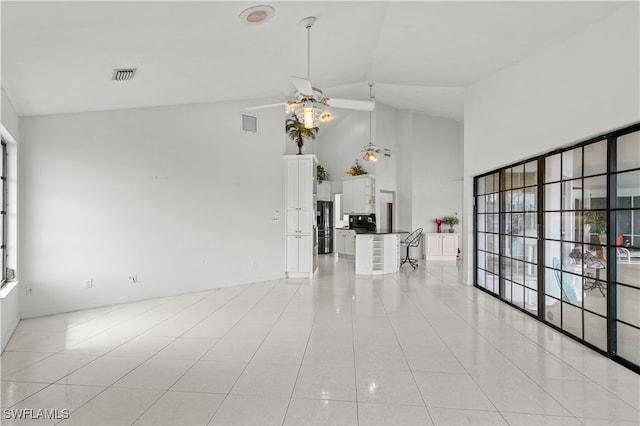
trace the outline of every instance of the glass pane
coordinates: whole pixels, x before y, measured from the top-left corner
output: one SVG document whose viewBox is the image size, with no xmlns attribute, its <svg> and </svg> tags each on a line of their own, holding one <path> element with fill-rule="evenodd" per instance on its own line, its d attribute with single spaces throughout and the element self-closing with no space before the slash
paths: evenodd
<svg viewBox="0 0 640 426">
<path fill-rule="evenodd" d="M 557 264 L 559 268 L 561 256 L 561 242 L 551 241 L 546 240 L 545 243 L 545 266 L 552 267 Z"/>
<path fill-rule="evenodd" d="M 588 312 L 584 312 L 584 339 L 588 342 L 603 350 L 607 350 L 607 332 L 606 319 Z"/>
<path fill-rule="evenodd" d="M 545 317 L 546 321 L 550 322 L 560 328 L 561 322 L 561 305 L 559 300 L 549 297 L 545 297 Z"/>
<path fill-rule="evenodd" d="M 496 180 L 496 174 L 494 174 L 486 177 L 486 193 L 493 193 L 498 191 L 498 186 Z"/>
<path fill-rule="evenodd" d="M 515 235 L 523 235 L 525 227 L 524 220 L 524 214 L 522 213 L 514 213 L 510 216 L 512 216 L 512 220 L 511 233 Z"/>
<path fill-rule="evenodd" d="M 537 161 L 531 161 L 525 164 L 525 186 L 529 186 L 537 184 Z"/>
<path fill-rule="evenodd" d="M 523 285 L 525 281 L 524 280 L 525 265 L 522 261 L 513 259 L 515 260 L 512 260 L 512 280 L 516 283 Z"/>
<path fill-rule="evenodd" d="M 537 211 L 537 187 L 533 187 L 525 189 L 524 200 L 524 207 L 525 211 Z"/>
<path fill-rule="evenodd" d="M 509 212 L 511 211 L 512 207 L 512 192 L 510 191 L 506 191 L 504 194 L 504 211 Z"/>
<path fill-rule="evenodd" d="M 484 196 L 477 196 L 476 200 L 477 212 L 478 214 L 482 214 L 486 212 L 486 205 L 485 207 L 486 201 L 486 197 Z"/>
<path fill-rule="evenodd" d="M 487 232 L 491 232 L 498 233 L 499 231 L 499 215 L 497 214 L 489 214 L 487 215 L 486 216 L 486 228 Z"/>
<path fill-rule="evenodd" d="M 486 277 L 486 288 L 494 293 L 498 293 L 499 291 L 499 284 L 497 275 L 492 274 L 487 272 Z"/>
<path fill-rule="evenodd" d="M 585 178 L 583 182 L 584 187 L 583 191 L 584 197 L 584 209 L 607 209 L 607 181 L 606 176 L 597 176 L 599 177 Z"/>
<path fill-rule="evenodd" d="M 561 237 L 561 213 L 557 212 L 552 213 L 545 213 L 544 217 L 545 217 L 544 229 L 545 233 L 545 238 L 555 239 L 559 240 Z"/>
<path fill-rule="evenodd" d="M 481 270 L 478 270 L 477 273 L 477 284 L 482 287 L 485 287 L 485 272 Z"/>
<path fill-rule="evenodd" d="M 631 207 L 640 208 L 640 206 L 633 202 L 634 198 L 640 196 L 640 171 L 628 172 L 620 173 L 616 175 L 616 183 L 618 199 L 616 204 L 618 208 L 629 208 Z"/>
<path fill-rule="evenodd" d="M 509 281 L 505 281 L 504 284 L 503 299 L 507 301 L 511 302 L 511 282 Z"/>
<path fill-rule="evenodd" d="M 479 232 L 483 232 L 486 231 L 486 217 L 483 215 L 478 215 L 477 218 L 477 229 Z"/>
<path fill-rule="evenodd" d="M 537 299 L 537 292 L 534 290 L 527 288 L 525 288 L 525 309 L 530 312 L 536 314 L 537 314 L 538 311 L 537 306 L 538 306 Z"/>
<path fill-rule="evenodd" d="M 533 238 L 524 238 L 524 260 L 531 263 L 537 263 L 537 239 Z"/>
<path fill-rule="evenodd" d="M 591 144 L 584 147 L 584 175 L 587 176 L 597 174 L 606 173 L 607 169 L 607 140 Z"/>
<path fill-rule="evenodd" d="M 582 339 L 582 313 L 580 309 L 571 305 L 567 303 L 562 303 L 562 328 L 569 333 Z"/>
<path fill-rule="evenodd" d="M 618 344 L 617 349 L 618 355 L 631 362 L 637 365 L 640 365 L 640 329 L 626 325 L 626 324 L 618 322 L 617 325 L 617 330 Z"/>
<path fill-rule="evenodd" d="M 563 198 L 562 202 L 563 210 L 574 210 L 582 208 L 582 180 L 580 179 L 565 182 L 563 185 Z"/>
<path fill-rule="evenodd" d="M 561 158 L 560 153 L 552 156 L 546 157 L 545 162 L 545 182 L 552 182 L 559 181 L 561 177 Z"/>
<path fill-rule="evenodd" d="M 525 206 L 524 197 L 524 190 L 522 189 L 514 189 L 511 194 L 511 211 L 524 211 L 524 204 Z"/>
<path fill-rule="evenodd" d="M 607 212 L 602 210 L 592 210 L 583 212 L 584 234 L 585 242 L 588 242 L 592 244 L 606 244 L 607 224 Z"/>
<path fill-rule="evenodd" d="M 634 132 L 617 138 L 617 170 L 620 171 L 636 168 L 640 168 L 640 132 Z"/>
<path fill-rule="evenodd" d="M 582 235 L 581 212 L 562 212 L 562 232 L 563 240 L 568 241 L 582 241 Z"/>
<path fill-rule="evenodd" d="M 499 199 L 498 194 L 489 194 L 491 195 L 487 195 L 485 200 L 486 202 L 486 212 L 499 212 Z"/>
<path fill-rule="evenodd" d="M 476 246 L 477 250 L 485 250 L 485 234 L 483 233 L 478 233 L 477 235 L 476 242 Z"/>
<path fill-rule="evenodd" d="M 552 296 L 559 299 L 561 296 L 561 292 L 559 284 L 560 280 L 560 272 L 556 270 L 545 268 L 545 294 Z"/>
<path fill-rule="evenodd" d="M 606 282 L 604 281 L 605 275 L 602 275 L 603 281 L 596 281 L 590 269 L 585 266 L 585 275 L 583 286 L 584 284 L 584 308 L 601 315 L 606 316 L 607 308 L 607 299 Z"/>
<path fill-rule="evenodd" d="M 478 251 L 477 254 L 477 268 L 486 269 L 486 256 L 485 252 L 481 251 Z"/>
<path fill-rule="evenodd" d="M 524 185 L 524 165 L 520 165 L 518 166 L 514 166 L 512 169 L 512 188 L 522 188 Z"/>
<path fill-rule="evenodd" d="M 506 169 L 502 175 L 503 179 L 502 182 L 502 190 L 508 190 L 512 188 L 512 173 L 511 169 Z"/>
<path fill-rule="evenodd" d="M 524 287 L 515 283 L 514 283 L 512 287 L 512 303 L 521 308 L 524 308 Z"/>
<path fill-rule="evenodd" d="M 623 250 L 617 254 L 617 282 L 625 284 L 636 288 L 640 288 L 640 259 L 636 256 L 640 255 L 637 250 L 632 251 L 628 249 L 628 253 Z M 630 257 L 632 253 L 637 257 Z"/>
<path fill-rule="evenodd" d="M 554 184 L 549 184 L 545 185 L 545 210 L 549 211 L 552 210 L 560 210 L 561 200 L 561 183 L 556 183 Z"/>
<path fill-rule="evenodd" d="M 532 264 L 528 262 L 525 266 L 525 285 L 533 289 L 538 289 L 537 274 L 537 265 Z"/>
<path fill-rule="evenodd" d="M 562 155 L 562 179 L 570 179 L 580 177 L 582 176 L 582 148 L 580 147 L 572 150 L 563 152 Z"/>
<path fill-rule="evenodd" d="M 538 233 L 537 232 L 538 227 L 537 226 L 537 213 L 529 213 L 525 214 L 525 235 L 531 237 L 537 237 Z"/>
<path fill-rule="evenodd" d="M 486 193 L 486 188 L 485 177 L 481 177 L 477 179 L 476 187 L 477 189 L 477 195 L 481 195 Z"/>
<path fill-rule="evenodd" d="M 640 305 L 640 289 L 636 288 L 632 288 L 619 285 L 621 286 L 617 286 L 617 307 L 618 319 L 626 322 L 635 326 L 640 327 L 640 309 L 638 308 Z"/>
</svg>

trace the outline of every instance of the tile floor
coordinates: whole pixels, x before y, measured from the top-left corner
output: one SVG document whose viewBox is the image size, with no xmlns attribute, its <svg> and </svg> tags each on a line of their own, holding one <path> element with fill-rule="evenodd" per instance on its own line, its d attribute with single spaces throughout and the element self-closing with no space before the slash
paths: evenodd
<svg viewBox="0 0 640 426">
<path fill-rule="evenodd" d="M 69 411 L 69 418 L 23 422 L 6 418 L 8 412 L 3 410 L 3 424 L 213 424 L 388 424 L 635 425 L 640 423 L 640 377 L 505 304 L 461 282 L 456 264 L 429 263 L 414 271 L 406 266 L 397 274 L 377 278 L 355 276 L 353 262 L 324 255 L 317 280 L 281 280 L 165 298 L 22 321 L 2 356 L 2 409 L 56 409 Z"/>
</svg>

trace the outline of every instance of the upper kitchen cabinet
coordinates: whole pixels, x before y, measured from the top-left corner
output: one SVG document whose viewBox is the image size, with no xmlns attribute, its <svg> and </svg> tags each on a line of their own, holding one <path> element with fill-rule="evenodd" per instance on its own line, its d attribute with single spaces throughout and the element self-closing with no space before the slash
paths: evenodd
<svg viewBox="0 0 640 426">
<path fill-rule="evenodd" d="M 316 163 L 315 156 L 310 155 L 296 156 L 287 156 L 295 158 L 287 160 L 287 210 L 311 210 L 313 202 L 313 194 L 315 194 L 315 185 L 316 181 L 314 172 Z"/>
<path fill-rule="evenodd" d="M 358 176 L 348 179 L 343 182 L 343 214 L 369 214 L 375 212 L 375 177 L 367 175 Z"/>
</svg>

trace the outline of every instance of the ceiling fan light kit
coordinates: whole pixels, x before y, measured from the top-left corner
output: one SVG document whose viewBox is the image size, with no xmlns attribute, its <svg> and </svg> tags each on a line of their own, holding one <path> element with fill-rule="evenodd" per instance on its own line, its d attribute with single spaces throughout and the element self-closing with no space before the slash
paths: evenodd
<svg viewBox="0 0 640 426">
<path fill-rule="evenodd" d="M 295 100 L 286 102 L 285 107 L 285 112 L 295 114 L 304 123 L 305 127 L 309 129 L 315 127 L 319 121 L 322 122 L 332 119 L 332 114 L 325 109 L 331 107 L 349 109 L 372 111 L 375 106 L 375 102 L 369 101 L 329 98 L 324 97 L 322 90 L 312 86 L 310 79 L 311 32 L 311 29 L 316 21 L 315 17 L 310 16 L 302 19 L 300 23 L 307 31 L 307 79 L 293 76 L 291 76 L 292 82 L 296 90 L 294 94 Z M 282 105 L 283 104 L 272 104 L 246 108 L 244 109 L 251 110 L 266 108 Z"/>
</svg>

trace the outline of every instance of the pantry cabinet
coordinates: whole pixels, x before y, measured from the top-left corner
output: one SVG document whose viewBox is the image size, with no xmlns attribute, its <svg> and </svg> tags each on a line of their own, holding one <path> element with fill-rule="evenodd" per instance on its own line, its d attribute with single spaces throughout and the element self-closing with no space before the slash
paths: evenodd
<svg viewBox="0 0 640 426">
<path fill-rule="evenodd" d="M 315 209 L 316 191 L 317 187 L 315 170 L 317 165 L 317 161 L 314 155 L 285 155 L 286 167 L 286 204 L 287 208 L 286 217 L 286 274 L 290 277 L 313 277 L 317 269 L 317 233 Z"/>
</svg>

